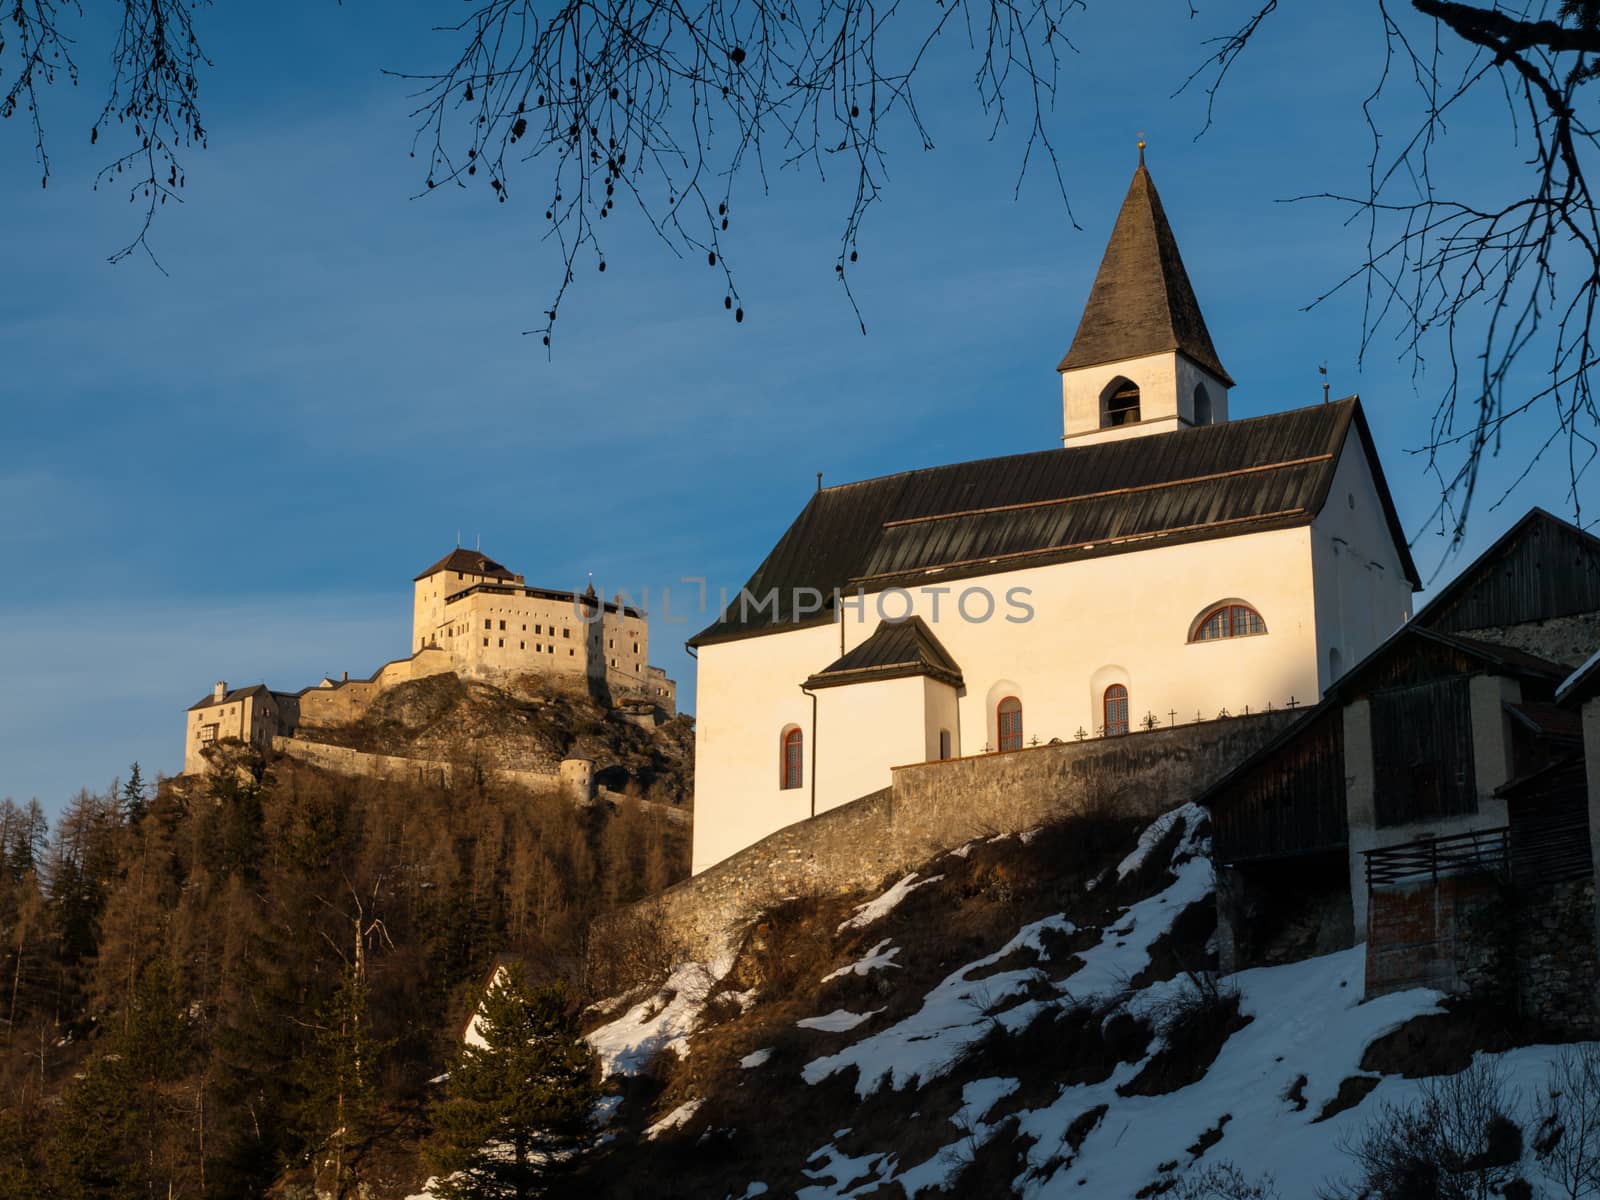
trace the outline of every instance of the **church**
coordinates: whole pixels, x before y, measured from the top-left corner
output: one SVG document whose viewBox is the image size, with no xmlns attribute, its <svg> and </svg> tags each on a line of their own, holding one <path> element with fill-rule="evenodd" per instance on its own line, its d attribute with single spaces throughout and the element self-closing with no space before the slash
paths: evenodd
<svg viewBox="0 0 1600 1200">
<path fill-rule="evenodd" d="M 1419 582 L 1358 397 L 1238 421 L 1228 419 L 1231 379 L 1215 348 L 1142 153 L 1073 339 L 1060 363 L 1063 427 L 1060 448 L 930 468 L 818 489 L 720 618 L 688 642 L 699 662 L 693 869 L 697 873 L 779 829 L 888 786 L 895 766 L 975 755 L 1021 752 L 1045 742 L 1136 735 L 1143 729 L 1316 701 L 1335 679 L 1409 619 Z"/>
</svg>

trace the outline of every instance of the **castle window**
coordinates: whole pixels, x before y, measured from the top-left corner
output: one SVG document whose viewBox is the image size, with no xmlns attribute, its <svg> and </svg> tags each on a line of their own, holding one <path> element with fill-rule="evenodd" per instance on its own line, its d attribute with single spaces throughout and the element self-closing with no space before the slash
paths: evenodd
<svg viewBox="0 0 1600 1200">
<path fill-rule="evenodd" d="M 486 618 L 484 622 L 484 628 L 487 630 L 492 628 L 492 621 Z"/>
<path fill-rule="evenodd" d="M 997 712 L 998 749 L 1002 751 L 1021 750 L 1023 743 L 1022 706 L 1016 697 L 1006 697 L 998 703 Z"/>
<path fill-rule="evenodd" d="M 1211 396 L 1203 384 L 1196 384 L 1193 396 L 1193 422 L 1195 426 L 1207 425 L 1213 422 L 1213 413 Z"/>
<path fill-rule="evenodd" d="M 781 772 L 781 789 L 799 789 L 803 783 L 803 732 L 798 728 L 790 728 L 782 735 Z"/>
<path fill-rule="evenodd" d="M 526 646 L 524 641 L 519 641 L 519 650 L 525 650 Z"/>
<path fill-rule="evenodd" d="M 1117 379 L 1107 390 L 1103 404 L 1101 428 L 1112 428 L 1140 422 L 1140 391 L 1137 385 L 1126 379 Z"/>
<path fill-rule="evenodd" d="M 201 727 L 200 734 L 200 739 L 202 743 L 211 743 L 217 740 L 219 726 L 215 723 L 210 723 Z"/>
<path fill-rule="evenodd" d="M 1261 635 L 1267 633 L 1267 628 L 1259 613 L 1248 605 L 1235 601 L 1225 601 L 1204 611 L 1191 626 L 1189 641 L 1193 642 Z"/>
<path fill-rule="evenodd" d="M 570 628 L 564 627 L 562 631 L 562 636 L 565 638 L 570 638 Z"/>
<path fill-rule="evenodd" d="M 483 646 L 486 647 L 489 645 L 489 640 L 486 636 L 483 640 Z"/>
<path fill-rule="evenodd" d="M 498 648 L 504 648 L 504 639 L 497 639 Z"/>
<path fill-rule="evenodd" d="M 506 627 L 506 623 L 503 619 L 499 623 L 499 627 L 501 631 L 504 631 Z"/>
<path fill-rule="evenodd" d="M 1129 730 L 1129 700 L 1127 688 L 1120 684 L 1113 684 L 1106 689 L 1103 698 L 1103 735 L 1114 736 L 1126 734 Z"/>
</svg>

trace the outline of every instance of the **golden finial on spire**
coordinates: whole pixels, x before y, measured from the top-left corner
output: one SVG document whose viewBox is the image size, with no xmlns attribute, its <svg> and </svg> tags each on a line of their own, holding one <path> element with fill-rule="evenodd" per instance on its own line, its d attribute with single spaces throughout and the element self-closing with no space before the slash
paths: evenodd
<svg viewBox="0 0 1600 1200">
<path fill-rule="evenodd" d="M 1139 163 L 1140 167 L 1145 167 L 1145 162 L 1144 151 L 1146 146 L 1145 135 L 1143 131 L 1139 131 L 1137 145 L 1139 152 Z"/>
</svg>

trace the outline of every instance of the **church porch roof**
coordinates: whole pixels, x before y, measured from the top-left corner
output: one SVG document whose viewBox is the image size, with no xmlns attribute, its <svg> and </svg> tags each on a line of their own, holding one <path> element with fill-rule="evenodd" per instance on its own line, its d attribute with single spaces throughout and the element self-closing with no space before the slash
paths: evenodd
<svg viewBox="0 0 1600 1200">
<path fill-rule="evenodd" d="M 866 640 L 808 679 L 804 686 L 812 689 L 922 675 L 934 678 L 958 688 L 964 686 L 961 670 L 921 617 L 914 616 L 902 621 L 882 621 Z"/>
</svg>

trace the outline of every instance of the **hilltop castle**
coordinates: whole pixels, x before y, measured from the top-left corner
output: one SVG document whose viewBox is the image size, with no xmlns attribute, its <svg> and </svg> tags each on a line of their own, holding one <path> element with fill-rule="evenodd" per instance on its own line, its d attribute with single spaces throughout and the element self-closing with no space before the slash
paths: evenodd
<svg viewBox="0 0 1600 1200">
<path fill-rule="evenodd" d="M 377 694 L 399 683 L 446 673 L 497 684 L 528 675 L 605 698 L 615 705 L 674 716 L 677 686 L 662 669 L 648 664 L 648 616 L 623 600 L 601 601 L 591 584 L 583 593 L 535 587 L 481 551 L 457 548 L 414 578 L 412 655 L 387 663 L 367 679 L 330 678 L 294 693 L 273 691 L 261 683 L 231 690 L 224 681 L 187 710 L 184 773 L 204 772 L 206 747 L 232 737 L 265 748 L 274 737 L 291 736 L 301 724 L 343 724 L 359 718 Z"/>
</svg>

